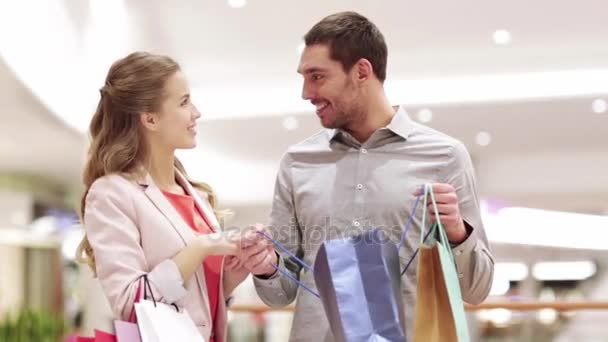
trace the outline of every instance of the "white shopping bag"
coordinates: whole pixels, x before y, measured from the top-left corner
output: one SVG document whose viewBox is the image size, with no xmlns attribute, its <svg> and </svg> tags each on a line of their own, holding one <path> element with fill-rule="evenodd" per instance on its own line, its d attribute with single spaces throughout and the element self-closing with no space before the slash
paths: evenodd
<svg viewBox="0 0 608 342">
<path fill-rule="evenodd" d="M 195 324 L 186 310 L 175 305 L 168 305 L 155 300 L 148 278 L 144 274 L 144 299 L 135 303 L 135 310 L 137 317 L 137 322 L 142 342 L 173 342 L 177 341 L 184 342 L 206 342 L 198 330 Z M 151 302 L 148 298 L 152 298 Z M 150 294 L 148 297 L 148 290 Z"/>
<path fill-rule="evenodd" d="M 149 300 L 143 300 L 135 304 L 138 324 L 142 342 L 173 342 L 177 341 L 184 342 L 206 342 L 185 309 L 181 308 L 177 311 L 176 307 L 157 302 L 155 303 Z"/>
</svg>

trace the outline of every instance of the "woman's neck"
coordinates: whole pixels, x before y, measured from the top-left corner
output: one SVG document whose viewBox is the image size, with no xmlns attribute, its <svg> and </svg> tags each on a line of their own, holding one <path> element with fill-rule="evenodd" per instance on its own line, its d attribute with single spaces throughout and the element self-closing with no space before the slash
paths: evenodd
<svg viewBox="0 0 608 342">
<path fill-rule="evenodd" d="M 148 162 L 148 172 L 158 187 L 162 190 L 173 192 L 180 192 L 181 187 L 177 183 L 176 181 L 174 165 L 175 159 L 173 151 L 163 151 L 162 153 L 159 151 L 152 151 L 151 156 Z"/>
</svg>

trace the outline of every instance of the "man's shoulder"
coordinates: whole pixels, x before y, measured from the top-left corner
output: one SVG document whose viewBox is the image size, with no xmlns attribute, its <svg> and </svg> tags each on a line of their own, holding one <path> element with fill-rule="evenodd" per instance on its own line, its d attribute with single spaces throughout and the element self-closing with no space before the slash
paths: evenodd
<svg viewBox="0 0 608 342">
<path fill-rule="evenodd" d="M 288 154 L 304 152 L 330 151 L 329 143 L 330 143 L 330 133 L 327 129 L 323 129 L 301 141 L 291 145 L 288 147 L 287 152 Z"/>
<path fill-rule="evenodd" d="M 415 128 L 415 129 L 411 135 L 411 139 L 415 141 L 425 142 L 430 143 L 436 143 L 443 146 L 452 147 L 462 144 L 461 141 L 445 133 L 435 129 L 428 126 L 423 125 L 419 123 L 413 123 Z"/>
</svg>

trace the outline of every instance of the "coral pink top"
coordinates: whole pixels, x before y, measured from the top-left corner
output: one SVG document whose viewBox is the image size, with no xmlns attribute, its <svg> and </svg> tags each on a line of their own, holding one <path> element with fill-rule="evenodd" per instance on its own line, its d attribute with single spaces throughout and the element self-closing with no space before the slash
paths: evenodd
<svg viewBox="0 0 608 342">
<path fill-rule="evenodd" d="M 196 232 L 202 234 L 208 234 L 214 232 L 204 215 L 196 206 L 194 200 L 191 196 L 179 194 L 163 191 L 164 196 L 168 199 L 190 227 Z M 220 274 L 223 261 L 223 256 L 207 256 L 202 265 L 204 270 L 207 288 L 208 289 L 211 318 L 215 328 L 215 320 L 217 311 L 220 292 L 221 280 Z M 214 342 L 213 337 L 208 342 Z"/>
</svg>

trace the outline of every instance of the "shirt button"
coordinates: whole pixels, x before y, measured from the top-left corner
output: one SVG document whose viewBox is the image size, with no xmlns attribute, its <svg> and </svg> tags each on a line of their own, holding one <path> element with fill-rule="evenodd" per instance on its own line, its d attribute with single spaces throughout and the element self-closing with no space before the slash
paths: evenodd
<svg viewBox="0 0 608 342">
<path fill-rule="evenodd" d="M 456 250 L 456 253 L 454 253 L 458 256 L 462 254 L 464 252 L 461 250 Z"/>
<path fill-rule="evenodd" d="M 363 189 L 363 185 L 361 184 L 357 184 L 357 189 L 359 190 Z"/>
<path fill-rule="evenodd" d="M 356 227 L 359 227 L 360 225 L 359 221 L 355 221 L 357 220 L 353 221 L 353 225 Z"/>
<path fill-rule="evenodd" d="M 368 152 L 367 149 L 363 148 L 362 150 L 361 148 L 361 153 L 366 154 Z"/>
</svg>

